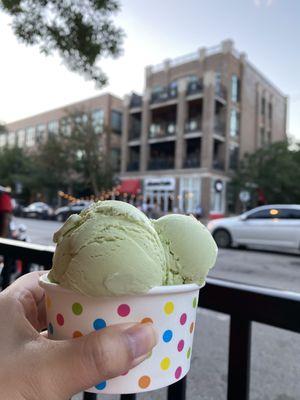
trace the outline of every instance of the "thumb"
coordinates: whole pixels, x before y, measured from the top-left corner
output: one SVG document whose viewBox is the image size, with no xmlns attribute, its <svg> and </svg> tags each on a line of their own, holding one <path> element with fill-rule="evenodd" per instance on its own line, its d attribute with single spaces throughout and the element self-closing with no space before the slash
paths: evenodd
<svg viewBox="0 0 300 400">
<path fill-rule="evenodd" d="M 75 339 L 60 341 L 51 341 L 52 345 L 45 346 L 48 354 L 44 354 L 47 359 L 47 376 L 55 385 L 57 389 L 57 395 L 66 398 L 108 379 L 119 376 L 140 363 L 146 358 L 148 354 L 157 343 L 156 335 L 154 330 L 152 324 L 124 324 L 108 327 L 100 331 L 93 332 L 85 336 Z"/>
</svg>

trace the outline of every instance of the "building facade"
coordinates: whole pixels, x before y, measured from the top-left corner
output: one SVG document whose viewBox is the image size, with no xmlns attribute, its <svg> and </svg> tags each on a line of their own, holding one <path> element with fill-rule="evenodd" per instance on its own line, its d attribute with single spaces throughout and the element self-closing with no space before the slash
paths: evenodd
<svg viewBox="0 0 300 400">
<path fill-rule="evenodd" d="M 228 40 L 213 48 L 201 48 L 197 53 L 172 60 L 166 60 L 163 64 L 146 67 L 145 91 L 142 97 L 134 93 L 124 99 L 121 167 L 121 177 L 124 187 L 128 181 L 139 181 L 144 199 L 149 205 L 158 207 L 162 212 L 175 211 L 191 213 L 201 209 L 204 216 L 212 214 L 224 214 L 230 205 L 230 179 L 240 160 L 245 153 L 253 151 L 272 142 L 286 139 L 287 98 L 248 61 L 245 54 L 236 52 L 232 41 Z"/>
<path fill-rule="evenodd" d="M 99 96 L 65 106 L 14 122 L 10 123 L 6 125 L 7 133 L 0 134 L 0 148 L 6 146 L 11 147 L 18 146 L 31 151 L 37 147 L 38 143 L 43 142 L 52 135 L 57 135 L 60 129 L 67 133 L 71 131 L 71 119 L 70 115 L 76 114 L 84 123 L 85 118 L 90 118 L 95 130 L 99 135 L 99 150 L 110 157 L 111 164 L 116 172 L 120 170 L 120 157 L 121 141 L 123 101 L 119 98 L 110 94 L 104 94 Z"/>
</svg>

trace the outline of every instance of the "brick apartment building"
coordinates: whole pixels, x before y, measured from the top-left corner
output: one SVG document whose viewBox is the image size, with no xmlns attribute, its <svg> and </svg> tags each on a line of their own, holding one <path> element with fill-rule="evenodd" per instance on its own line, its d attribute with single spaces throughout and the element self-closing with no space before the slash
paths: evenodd
<svg viewBox="0 0 300 400">
<path fill-rule="evenodd" d="M 244 53 L 238 53 L 235 49 L 232 41 L 228 40 L 213 48 L 201 48 L 197 53 L 167 61 L 159 65 L 146 67 L 145 90 L 143 97 L 133 93 L 124 100 L 121 167 L 122 191 L 134 192 L 140 190 L 149 204 L 156 205 L 164 212 L 177 210 L 185 212 L 194 212 L 199 205 L 205 215 L 223 213 L 227 211 L 230 200 L 230 178 L 237 167 L 239 159 L 247 152 L 252 152 L 260 147 L 286 138 L 287 97 L 279 90 L 250 63 Z"/>
<path fill-rule="evenodd" d="M 69 115 L 73 113 L 80 114 L 83 122 L 85 118 L 90 117 L 96 132 L 99 133 L 99 151 L 110 156 L 111 164 L 116 172 L 120 170 L 120 155 L 121 141 L 122 121 L 123 103 L 121 99 L 110 94 L 105 94 L 65 106 L 14 122 L 10 123 L 6 125 L 7 133 L 0 134 L 0 148 L 6 146 L 11 147 L 18 146 L 29 150 L 34 149 L 40 141 L 44 141 L 50 136 L 58 133 L 60 128 L 67 132 L 71 130 L 71 123 Z"/>
</svg>

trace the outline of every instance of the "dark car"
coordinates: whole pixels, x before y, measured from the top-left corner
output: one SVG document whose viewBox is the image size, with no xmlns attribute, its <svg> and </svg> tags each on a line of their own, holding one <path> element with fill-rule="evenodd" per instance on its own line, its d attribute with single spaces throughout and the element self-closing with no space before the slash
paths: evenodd
<svg viewBox="0 0 300 400">
<path fill-rule="evenodd" d="M 23 208 L 22 212 L 22 216 L 25 217 L 37 218 L 42 219 L 52 219 L 54 214 L 53 210 L 50 206 L 45 203 L 41 202 L 34 202 L 28 206 Z"/>
<path fill-rule="evenodd" d="M 77 201 L 79 202 L 72 203 L 66 206 L 62 207 L 60 207 L 55 211 L 54 216 L 55 214 L 55 219 L 60 222 L 64 222 L 70 215 L 74 214 L 78 214 L 83 210 L 88 207 L 91 203 L 90 201 Z"/>
</svg>

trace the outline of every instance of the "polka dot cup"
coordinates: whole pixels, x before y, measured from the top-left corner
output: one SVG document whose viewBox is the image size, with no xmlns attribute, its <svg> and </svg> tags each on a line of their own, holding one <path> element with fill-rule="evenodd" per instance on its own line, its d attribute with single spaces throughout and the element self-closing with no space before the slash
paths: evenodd
<svg viewBox="0 0 300 400">
<path fill-rule="evenodd" d="M 195 284 L 158 287 L 152 289 L 146 294 L 109 297 L 88 297 L 72 291 L 64 289 L 59 286 L 48 281 L 46 274 L 40 278 L 40 284 L 46 292 L 46 300 L 49 338 L 55 339 L 77 338 L 95 330 L 99 330 L 111 325 L 126 322 L 152 322 L 159 336 L 158 344 L 146 360 L 141 364 L 122 376 L 106 381 L 99 382 L 96 386 L 88 390 L 89 392 L 100 393 L 121 394 L 143 392 L 160 388 L 170 385 L 185 376 L 189 371 L 198 300 L 199 286 Z"/>
</svg>

